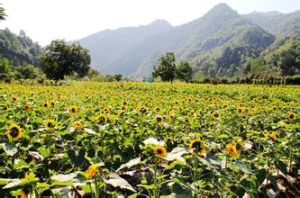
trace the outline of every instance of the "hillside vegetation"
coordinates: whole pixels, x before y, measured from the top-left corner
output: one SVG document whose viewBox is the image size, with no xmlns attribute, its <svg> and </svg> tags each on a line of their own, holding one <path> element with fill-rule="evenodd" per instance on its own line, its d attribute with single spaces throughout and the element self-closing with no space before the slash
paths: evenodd
<svg viewBox="0 0 300 198">
<path fill-rule="evenodd" d="M 203 60 L 203 54 L 213 52 L 215 55 L 209 59 L 217 62 L 217 58 L 223 56 L 218 54 L 222 54 L 225 49 L 229 49 L 241 51 L 238 57 L 232 58 L 226 62 L 224 62 L 225 66 L 220 65 L 220 68 L 231 68 L 232 64 L 238 65 L 244 61 L 244 56 L 257 57 L 261 51 L 268 47 L 275 40 L 274 36 L 266 32 L 261 28 L 253 24 L 242 17 L 235 11 L 225 4 L 219 4 L 202 17 L 184 25 L 173 27 L 166 23 L 161 23 L 165 31 L 151 35 L 139 40 L 139 42 L 131 42 L 130 45 L 125 45 L 118 54 L 113 53 L 108 56 L 108 61 L 103 60 L 99 62 L 97 57 L 101 56 L 99 50 L 103 51 L 108 50 L 103 54 L 110 53 L 109 48 L 105 48 L 108 42 L 112 46 L 117 46 L 121 44 L 118 40 L 114 40 L 113 37 L 106 37 L 105 42 L 101 40 L 95 39 L 95 35 L 78 41 L 84 46 L 90 49 L 91 53 L 98 53 L 97 56 L 92 56 L 92 64 L 104 73 L 121 73 L 127 75 L 143 76 L 151 74 L 152 66 L 156 64 L 158 59 L 166 52 L 175 52 L 176 56 L 178 60 L 185 59 L 193 62 L 195 68 L 206 66 L 201 62 L 208 62 Z M 125 39 L 128 35 L 122 34 L 121 30 L 98 32 L 98 36 L 105 34 L 114 35 L 118 35 L 118 39 Z M 131 28 L 133 36 L 142 28 L 146 27 Z M 227 71 L 223 71 L 219 74 L 226 75 Z M 213 69 L 218 70 L 219 66 Z"/>
<path fill-rule="evenodd" d="M 300 20 L 300 11 L 287 14 L 276 12 L 259 13 L 255 12 L 245 15 L 240 15 L 226 4 L 218 4 L 202 17 L 188 23 L 173 27 L 165 20 L 157 20 L 147 25 L 136 27 L 127 27 L 114 30 L 108 30 L 93 34 L 78 41 L 83 47 L 88 49 L 87 55 L 91 57 L 91 67 L 95 69 L 92 76 L 98 76 L 92 79 L 103 79 L 97 71 L 107 75 L 106 79 L 123 76 L 128 79 L 140 80 L 145 79 L 152 80 L 152 70 L 159 65 L 159 61 L 166 53 L 174 53 L 177 63 L 187 61 L 192 68 L 192 74 L 186 81 L 200 82 L 206 79 L 224 79 L 249 78 L 248 82 L 255 78 L 272 76 L 278 78 L 299 74 L 298 64 L 297 39 L 299 34 Z M 30 39 L 23 31 L 18 35 L 12 33 L 7 29 L 0 31 L 0 54 L 2 58 L 8 58 L 13 66 L 28 64 L 40 66 L 38 58 L 42 52 L 41 47 Z M 61 80 L 66 74 L 73 75 L 72 66 L 67 73 L 64 67 L 60 67 L 64 72 L 59 76 Z"/>
<path fill-rule="evenodd" d="M 279 42 L 273 47 L 267 50 L 258 58 L 254 59 L 250 59 L 244 66 L 244 74 L 247 75 L 251 74 L 260 75 L 287 76 L 300 75 L 300 35 L 295 37 L 287 38 Z"/>
<path fill-rule="evenodd" d="M 294 13 L 285 14 L 278 12 L 273 12 L 275 11 L 271 12 L 267 12 L 265 13 L 259 12 L 253 12 L 249 14 L 245 15 L 243 15 L 243 17 L 252 22 L 258 25 L 267 31 L 281 38 L 298 35 L 300 34 L 300 11 L 292 12 Z"/>
<path fill-rule="evenodd" d="M 23 64 L 27 64 L 38 65 L 38 56 L 41 52 L 41 47 L 37 43 L 32 41 L 25 33 L 24 31 L 21 31 L 19 35 L 17 35 L 13 33 L 9 30 L 7 29 L 3 29 L 5 30 L 0 30 L 0 56 L 3 58 L 7 58 L 11 61 L 13 65 L 18 66 Z"/>
</svg>

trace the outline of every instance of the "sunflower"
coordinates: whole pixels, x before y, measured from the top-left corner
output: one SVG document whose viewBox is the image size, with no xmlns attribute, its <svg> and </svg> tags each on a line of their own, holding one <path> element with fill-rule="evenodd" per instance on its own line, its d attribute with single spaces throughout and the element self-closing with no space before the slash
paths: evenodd
<svg viewBox="0 0 300 198">
<path fill-rule="evenodd" d="M 239 113 L 239 114 L 243 112 L 243 109 L 241 107 L 237 109 L 237 113 Z"/>
<path fill-rule="evenodd" d="M 169 114 L 167 118 L 169 121 L 174 121 L 175 117 L 175 114 Z"/>
<path fill-rule="evenodd" d="M 73 115 L 74 114 L 78 112 L 78 108 L 76 106 L 72 106 L 70 109 L 70 111 Z"/>
<path fill-rule="evenodd" d="M 46 102 L 45 101 L 43 105 L 46 109 L 48 107 L 48 103 Z"/>
<path fill-rule="evenodd" d="M 213 115 L 213 117 L 217 119 L 218 117 L 219 119 L 219 115 L 216 111 Z"/>
<path fill-rule="evenodd" d="M 277 140 L 277 136 L 276 132 L 273 132 L 269 134 L 269 137 L 272 141 L 276 141 Z"/>
<path fill-rule="evenodd" d="M 128 103 L 125 101 L 123 101 L 123 106 L 126 106 Z"/>
<path fill-rule="evenodd" d="M 24 177 L 21 181 L 25 183 L 31 182 L 36 180 L 36 177 L 34 173 L 32 172 L 27 173 L 29 172 L 27 172 Z"/>
<path fill-rule="evenodd" d="M 204 144 L 201 140 L 197 139 L 196 140 L 192 140 L 189 145 L 190 150 L 191 148 L 192 153 L 199 153 L 200 155 L 204 155 L 206 153 L 206 149 Z"/>
<path fill-rule="evenodd" d="M 240 139 L 236 142 L 235 146 L 236 145 L 237 152 L 238 151 L 242 149 L 243 142 L 242 139 Z"/>
<path fill-rule="evenodd" d="M 226 147 L 226 149 L 228 153 L 231 157 L 236 158 L 238 155 L 239 154 L 236 147 L 236 144 L 227 144 Z"/>
<path fill-rule="evenodd" d="M 13 124 L 8 128 L 6 133 L 9 140 L 12 141 L 16 141 L 21 138 L 23 133 L 22 132 L 21 128 L 17 125 L 15 124 Z"/>
<path fill-rule="evenodd" d="M 190 110 L 189 115 L 192 116 L 193 116 L 195 112 L 192 110 Z"/>
<path fill-rule="evenodd" d="M 106 116 L 102 115 L 100 115 L 99 117 L 98 115 L 97 121 L 98 119 L 98 123 L 102 125 L 106 123 L 107 119 Z"/>
<path fill-rule="evenodd" d="M 19 198 L 27 198 L 28 196 L 28 192 L 26 190 L 20 189 L 20 191 L 19 189 L 17 193 L 18 197 Z"/>
<path fill-rule="evenodd" d="M 55 121 L 51 119 L 48 119 L 46 122 L 46 128 L 51 129 L 53 129 L 56 125 Z"/>
<path fill-rule="evenodd" d="M 156 112 L 159 112 L 160 110 L 159 106 L 158 108 L 157 106 L 155 109 Z"/>
<path fill-rule="evenodd" d="M 30 107 L 27 103 L 24 107 L 25 112 L 26 111 L 29 111 Z"/>
<path fill-rule="evenodd" d="M 73 124 L 73 127 L 77 130 L 81 130 L 83 128 L 83 124 L 79 121 L 75 121 Z"/>
<path fill-rule="evenodd" d="M 124 111 L 122 110 L 118 112 L 118 116 L 120 116 L 120 117 L 124 115 Z"/>
<path fill-rule="evenodd" d="M 265 138 L 268 138 L 275 142 L 277 140 L 277 136 L 276 132 L 269 132 L 271 133 L 265 132 L 264 134 Z"/>
<path fill-rule="evenodd" d="M 162 117 L 160 116 L 156 116 L 156 121 L 159 123 L 163 122 L 162 121 Z"/>
<path fill-rule="evenodd" d="M 288 116 L 289 119 L 292 120 L 296 117 L 295 116 L 294 113 L 289 113 Z"/>
<path fill-rule="evenodd" d="M 4 112 L 5 111 L 8 109 L 7 105 L 4 105 L 3 108 Z"/>
<path fill-rule="evenodd" d="M 148 110 L 144 107 L 141 107 L 139 110 L 140 113 L 146 113 L 147 111 Z"/>
<path fill-rule="evenodd" d="M 162 158 L 166 156 L 167 152 L 164 146 L 158 145 L 157 144 L 154 148 L 154 152 L 155 156 L 160 157 Z"/>
<path fill-rule="evenodd" d="M 91 164 L 85 172 L 85 176 L 87 179 L 91 179 L 97 174 L 99 166 L 95 164 L 92 165 Z"/>
<path fill-rule="evenodd" d="M 109 107 L 105 107 L 104 110 L 105 113 L 110 113 L 110 111 Z"/>
<path fill-rule="evenodd" d="M 52 100 L 51 105 L 53 108 L 55 105 L 55 104 Z"/>
</svg>

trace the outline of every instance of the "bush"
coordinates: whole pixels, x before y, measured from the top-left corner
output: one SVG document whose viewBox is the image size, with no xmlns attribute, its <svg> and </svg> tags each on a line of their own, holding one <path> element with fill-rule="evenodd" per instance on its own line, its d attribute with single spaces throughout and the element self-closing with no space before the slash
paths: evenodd
<svg viewBox="0 0 300 198">
<path fill-rule="evenodd" d="M 291 84 L 296 85 L 300 85 L 300 75 L 296 75 L 298 76 L 290 76 L 285 78 L 286 84 L 291 85 Z"/>
<path fill-rule="evenodd" d="M 15 73 L 15 78 L 20 79 L 45 79 L 46 77 L 45 75 L 40 68 L 34 66 L 29 64 L 25 64 L 27 65 L 23 65 L 16 68 Z"/>
<path fill-rule="evenodd" d="M 1 58 L 0 61 L 0 79 L 6 82 L 9 79 L 11 70 L 12 70 L 12 66 L 10 62 L 7 58 Z"/>
</svg>

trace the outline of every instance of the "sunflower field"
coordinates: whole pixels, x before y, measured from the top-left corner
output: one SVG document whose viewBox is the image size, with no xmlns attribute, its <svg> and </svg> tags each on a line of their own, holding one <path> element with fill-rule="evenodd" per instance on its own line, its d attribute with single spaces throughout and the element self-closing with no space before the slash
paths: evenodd
<svg viewBox="0 0 300 198">
<path fill-rule="evenodd" d="M 81 82 L 70 82 L 69 84 L 58 86 L 7 84 L 0 84 L 0 139 L 0 197 L 156 197 L 300 197 L 300 87 L 293 86 L 215 85 L 201 85 L 177 83 L 170 84 L 162 83 L 123 82 L 115 83 Z"/>
</svg>

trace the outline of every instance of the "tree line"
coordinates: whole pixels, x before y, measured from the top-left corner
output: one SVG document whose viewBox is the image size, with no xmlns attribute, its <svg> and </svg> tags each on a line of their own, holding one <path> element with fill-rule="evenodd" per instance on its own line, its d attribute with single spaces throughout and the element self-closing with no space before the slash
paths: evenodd
<svg viewBox="0 0 300 198">
<path fill-rule="evenodd" d="M 172 82 L 176 79 L 181 80 L 186 82 L 190 82 L 192 79 L 192 72 L 193 74 L 192 68 L 189 63 L 189 62 L 183 60 L 178 63 L 176 63 L 175 53 L 171 52 L 167 52 L 166 54 L 159 59 L 159 61 L 158 65 L 153 67 L 153 69 L 152 74 L 153 78 L 160 78 L 160 80 L 165 82 L 166 81 Z"/>
</svg>

